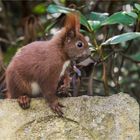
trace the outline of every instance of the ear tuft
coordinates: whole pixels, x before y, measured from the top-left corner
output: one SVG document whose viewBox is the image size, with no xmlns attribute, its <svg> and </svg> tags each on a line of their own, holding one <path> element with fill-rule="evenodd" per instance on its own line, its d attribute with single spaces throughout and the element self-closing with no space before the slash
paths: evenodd
<svg viewBox="0 0 140 140">
<path fill-rule="evenodd" d="M 79 17 L 77 13 L 75 12 L 71 13 L 68 13 L 66 16 L 65 23 L 64 27 L 65 27 L 67 32 L 72 31 L 76 34 L 76 32 L 79 32 L 80 30 L 80 26 Z"/>
</svg>

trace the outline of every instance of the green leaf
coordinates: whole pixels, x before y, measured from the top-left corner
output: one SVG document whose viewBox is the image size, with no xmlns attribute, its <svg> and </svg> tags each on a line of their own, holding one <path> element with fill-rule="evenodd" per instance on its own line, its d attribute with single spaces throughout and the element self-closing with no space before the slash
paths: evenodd
<svg viewBox="0 0 140 140">
<path fill-rule="evenodd" d="M 100 28 L 101 26 L 101 22 L 99 21 L 88 21 L 89 24 L 91 29 L 93 30 L 91 31 L 94 31 Z"/>
<path fill-rule="evenodd" d="M 126 13 L 128 16 L 132 16 L 131 17 L 136 19 L 137 17 L 138 19 L 138 15 L 134 12 L 130 12 Z"/>
<path fill-rule="evenodd" d="M 107 18 L 109 14 L 107 13 L 102 13 L 92 12 L 88 15 L 89 19 L 90 20 L 99 21 L 103 21 Z"/>
<path fill-rule="evenodd" d="M 140 11 L 140 4 L 135 3 L 134 5 L 136 9 Z"/>
<path fill-rule="evenodd" d="M 126 33 L 112 37 L 107 40 L 100 45 L 106 45 L 111 44 L 109 45 L 116 44 L 117 44 L 128 41 L 129 40 L 130 40 L 140 37 L 140 33 L 138 32 L 128 32 L 130 33 Z"/>
<path fill-rule="evenodd" d="M 40 14 L 45 14 L 47 10 L 46 9 L 46 5 L 44 3 L 40 3 L 42 4 L 39 4 L 33 8 L 33 13 Z"/>
<path fill-rule="evenodd" d="M 65 14 L 76 10 L 68 8 L 61 6 L 52 4 L 48 6 L 47 11 L 52 14 L 57 13 L 65 13 Z"/>
<path fill-rule="evenodd" d="M 102 25 L 106 25 L 117 24 L 117 23 L 127 25 L 133 24 L 135 21 L 133 17 L 128 15 L 128 13 L 126 12 L 118 12 L 114 14 L 107 18 L 102 24 Z"/>
<path fill-rule="evenodd" d="M 57 13 L 64 13 L 64 14 L 75 11 L 77 10 L 73 9 L 72 9 L 57 5 L 52 4 L 48 6 L 47 11 L 52 14 Z M 86 17 L 79 12 L 80 16 L 80 23 L 84 26 L 89 30 L 90 30 L 90 27 L 87 21 Z"/>
<path fill-rule="evenodd" d="M 80 14 L 80 23 L 84 26 L 90 31 L 90 29 L 91 31 L 90 26 L 85 16 L 81 13 Z"/>
</svg>

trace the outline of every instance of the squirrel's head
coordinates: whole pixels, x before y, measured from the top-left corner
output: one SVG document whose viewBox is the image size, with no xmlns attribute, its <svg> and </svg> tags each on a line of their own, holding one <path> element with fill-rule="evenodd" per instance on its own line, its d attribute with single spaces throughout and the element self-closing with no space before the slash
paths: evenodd
<svg viewBox="0 0 140 140">
<path fill-rule="evenodd" d="M 72 60 L 79 60 L 87 58 L 90 54 L 90 52 L 87 41 L 86 41 L 84 36 L 80 33 L 80 23 L 78 15 L 75 13 L 70 13 L 66 15 L 64 30 L 65 28 L 65 36 L 63 41 L 64 47 L 63 45 L 65 52 L 66 52 L 68 57 Z"/>
</svg>

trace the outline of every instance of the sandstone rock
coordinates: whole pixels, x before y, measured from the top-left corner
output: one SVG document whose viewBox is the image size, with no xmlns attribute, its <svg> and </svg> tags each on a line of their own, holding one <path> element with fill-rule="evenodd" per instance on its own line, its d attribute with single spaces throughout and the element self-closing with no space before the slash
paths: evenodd
<svg viewBox="0 0 140 140">
<path fill-rule="evenodd" d="M 98 96 L 92 97 L 86 96 L 66 98 L 61 99 L 61 101 L 65 107 L 63 110 L 64 112 L 64 118 L 57 117 L 50 109 L 43 99 L 32 99 L 31 105 L 30 109 L 24 110 L 20 108 L 15 100 L 0 100 L 0 140 L 139 140 L 139 106 L 137 102 L 133 98 L 126 94 L 122 93 L 108 97 L 96 97 Z"/>
</svg>

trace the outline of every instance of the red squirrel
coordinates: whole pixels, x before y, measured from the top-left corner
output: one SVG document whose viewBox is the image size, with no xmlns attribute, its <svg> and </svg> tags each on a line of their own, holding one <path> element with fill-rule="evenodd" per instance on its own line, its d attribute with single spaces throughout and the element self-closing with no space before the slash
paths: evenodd
<svg viewBox="0 0 140 140">
<path fill-rule="evenodd" d="M 90 55 L 90 50 L 89 52 L 88 44 L 84 37 L 80 32 L 80 24 L 79 19 L 77 14 L 73 13 L 68 13 L 66 16 L 64 27 L 54 35 L 52 39 L 48 41 L 36 41 L 25 46 L 20 49 L 13 58 L 7 68 L 6 73 L 6 82 L 8 93 L 7 92 L 8 98 L 17 98 L 19 105 L 24 109 L 29 108 L 30 104 L 30 98 L 35 97 L 41 95 L 46 99 L 49 105 L 54 112 L 61 116 L 63 115 L 62 109 L 63 105 L 58 102 L 58 98 L 56 95 L 57 86 L 60 79 L 64 74 L 66 69 L 69 64 L 71 60 L 76 60 L 86 58 Z"/>
</svg>

